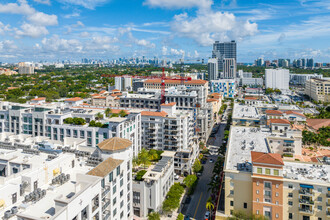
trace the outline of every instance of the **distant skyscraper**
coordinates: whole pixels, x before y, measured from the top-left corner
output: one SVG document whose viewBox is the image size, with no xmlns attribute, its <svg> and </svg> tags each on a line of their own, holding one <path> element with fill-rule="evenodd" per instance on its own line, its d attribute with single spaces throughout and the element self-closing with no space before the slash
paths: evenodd
<svg viewBox="0 0 330 220">
<path fill-rule="evenodd" d="M 264 65 L 264 61 L 263 58 L 258 58 L 260 59 L 255 60 L 255 65 L 258 66 L 263 66 Z"/>
<path fill-rule="evenodd" d="M 217 58 L 213 58 L 208 60 L 208 77 L 209 81 L 211 80 L 215 80 L 219 79 L 218 63 L 218 59 Z"/>
<path fill-rule="evenodd" d="M 236 75 L 236 59 L 232 58 L 224 58 L 223 61 L 223 77 L 221 78 L 228 79 L 233 79 Z"/>
<path fill-rule="evenodd" d="M 236 43 L 235 41 L 220 43 L 219 41 L 215 41 L 215 42 L 213 45 L 212 58 L 218 58 L 218 69 L 219 73 L 223 71 L 223 62 L 225 58 L 234 58 L 235 60 L 235 64 L 237 61 Z"/>
<path fill-rule="evenodd" d="M 312 68 L 314 67 L 314 61 L 312 57 L 311 59 L 307 59 L 307 67 Z"/>
</svg>

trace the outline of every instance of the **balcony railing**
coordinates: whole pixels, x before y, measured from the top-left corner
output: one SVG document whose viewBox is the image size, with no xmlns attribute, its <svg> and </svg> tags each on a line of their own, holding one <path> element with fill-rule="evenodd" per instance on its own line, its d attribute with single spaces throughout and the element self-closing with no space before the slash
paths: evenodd
<svg viewBox="0 0 330 220">
<path fill-rule="evenodd" d="M 309 196 L 313 196 L 313 192 L 306 190 L 299 190 L 299 194 Z"/>
<path fill-rule="evenodd" d="M 106 209 L 110 204 L 110 200 L 109 199 L 106 199 L 103 201 L 102 210 L 103 211 L 107 210 Z"/>
<path fill-rule="evenodd" d="M 106 186 L 103 190 L 102 194 L 102 198 L 106 196 L 110 191 L 110 187 L 108 186 Z"/>
<path fill-rule="evenodd" d="M 308 204 L 314 204 L 314 201 L 310 200 L 303 199 L 299 199 L 299 203 Z"/>
<path fill-rule="evenodd" d="M 314 212 L 314 210 L 313 209 L 299 208 L 299 212 L 302 212 L 306 214 L 313 214 Z"/>
<path fill-rule="evenodd" d="M 101 219 L 106 220 L 110 218 L 110 211 L 107 210 L 103 212 L 103 218 Z"/>
</svg>

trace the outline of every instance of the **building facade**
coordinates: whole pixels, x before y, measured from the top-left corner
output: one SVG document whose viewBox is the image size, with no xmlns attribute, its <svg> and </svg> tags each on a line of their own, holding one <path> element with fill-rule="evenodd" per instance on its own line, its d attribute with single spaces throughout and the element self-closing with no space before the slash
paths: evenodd
<svg viewBox="0 0 330 220">
<path fill-rule="evenodd" d="M 289 80 L 290 76 L 289 74 L 289 70 L 285 69 L 266 69 L 265 76 L 265 84 L 266 88 L 278 89 L 283 90 L 289 90 Z"/>
<path fill-rule="evenodd" d="M 311 80 L 307 80 L 305 86 L 305 94 L 314 100 L 318 102 L 320 101 L 323 102 L 330 102 L 330 80 L 320 79 L 309 79 Z"/>
</svg>

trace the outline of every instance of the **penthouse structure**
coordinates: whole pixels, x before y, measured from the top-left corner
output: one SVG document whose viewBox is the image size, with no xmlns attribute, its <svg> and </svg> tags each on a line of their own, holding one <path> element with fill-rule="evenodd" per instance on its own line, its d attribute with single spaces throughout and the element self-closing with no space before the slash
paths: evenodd
<svg viewBox="0 0 330 220">
<path fill-rule="evenodd" d="M 241 105 L 237 103 L 235 103 L 234 106 L 232 118 L 232 121 L 233 125 L 238 125 L 251 126 L 262 125 L 266 124 L 266 119 L 264 115 L 263 116 L 259 109 L 253 106 L 245 105 Z"/>
<path fill-rule="evenodd" d="M 235 210 L 240 210 L 258 215 L 263 215 L 271 219 L 325 219 L 329 218 L 329 209 L 327 195 L 330 191 L 329 185 L 330 175 L 330 166 L 320 161 L 316 163 L 303 163 L 296 161 L 286 159 L 278 150 L 269 144 L 269 130 L 263 127 L 259 128 L 248 128 L 232 126 L 230 133 L 224 170 L 225 202 L 225 214 L 229 215 Z M 291 134 L 287 137 L 291 138 Z"/>
<path fill-rule="evenodd" d="M 131 140 L 134 154 L 136 156 L 141 148 L 141 136 L 140 132 L 141 126 L 141 114 L 138 112 L 127 112 L 127 115 L 123 117 L 116 117 L 108 118 L 104 117 L 104 113 L 105 109 L 78 107 L 80 106 L 71 107 L 51 105 L 52 104 L 42 105 L 26 105 L 2 102 L 0 113 L 0 131 L 6 136 L 24 134 L 34 137 L 45 137 L 65 147 L 70 141 L 77 145 L 95 148 L 102 141 L 112 137 L 119 137 Z M 83 119 L 83 123 L 77 125 L 73 123 L 69 123 L 65 120 L 69 118 L 78 118 Z M 101 123 L 102 127 L 91 126 L 90 122 L 97 119 Z M 113 109 L 111 113 L 118 113 L 121 111 Z M 103 119 L 97 118 L 99 114 L 103 115 Z"/>
</svg>

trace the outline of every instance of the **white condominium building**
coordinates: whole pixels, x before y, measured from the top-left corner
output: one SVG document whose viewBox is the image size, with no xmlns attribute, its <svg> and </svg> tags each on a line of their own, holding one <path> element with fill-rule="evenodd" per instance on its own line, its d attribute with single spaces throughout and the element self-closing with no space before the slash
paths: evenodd
<svg viewBox="0 0 330 220">
<path fill-rule="evenodd" d="M 309 79 L 311 80 L 307 80 L 305 86 L 305 94 L 314 100 L 318 102 L 319 101 L 326 102 L 330 102 L 330 80 L 320 79 Z"/>
<path fill-rule="evenodd" d="M 155 212 L 160 211 L 163 203 L 170 188 L 174 183 L 174 158 L 175 152 L 168 151 L 164 151 L 161 156 L 161 160 L 156 164 L 150 166 L 145 174 L 143 175 L 142 180 L 133 180 L 133 203 L 134 215 L 138 217 L 147 217 L 149 213 L 153 211 Z"/>
<path fill-rule="evenodd" d="M 283 90 L 289 90 L 289 86 L 290 74 L 288 69 L 266 69 L 265 74 L 265 84 L 266 88 L 278 89 Z"/>
<path fill-rule="evenodd" d="M 213 58 L 208 60 L 208 78 L 209 82 L 211 80 L 217 80 L 219 77 L 218 63 L 218 59 L 217 58 Z"/>
<path fill-rule="evenodd" d="M 39 151 L 33 148 L 19 149 L 13 149 L 0 145 L 0 176 L 2 180 L 0 184 L 0 214 L 4 219 L 23 220 L 37 220 L 42 219 L 65 220 L 93 220 L 97 219 L 102 220 L 109 220 L 132 219 L 132 180 L 131 167 L 132 155 L 131 142 L 124 139 L 117 138 L 110 139 L 105 143 L 101 143 L 99 149 L 90 157 L 86 155 L 81 151 L 82 154 L 65 153 L 51 154 L 47 154 Z M 94 167 L 88 165 L 87 160 L 94 160 Z"/>
<path fill-rule="evenodd" d="M 63 146 L 73 142 L 82 146 L 91 147 L 95 147 L 104 140 L 113 137 L 119 137 L 128 139 L 133 142 L 133 152 L 136 156 L 141 148 L 141 114 L 138 112 L 126 112 L 127 116 L 119 117 L 106 118 L 104 113 L 105 109 L 78 107 L 56 107 L 47 104 L 43 105 L 26 105 L 11 103 L 6 103 L 2 102 L 0 113 L 0 132 L 8 135 L 15 134 L 26 134 L 35 137 L 39 136 L 48 138 Z M 84 120 L 85 124 L 76 125 L 65 120 L 69 118 L 80 118 Z M 100 127 L 90 124 L 90 122 L 97 119 L 103 125 Z M 116 115 L 121 110 L 113 110 L 113 113 L 117 112 Z M 98 119 L 100 113 L 104 119 Z"/>
</svg>

